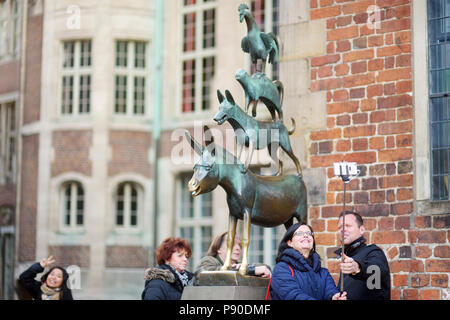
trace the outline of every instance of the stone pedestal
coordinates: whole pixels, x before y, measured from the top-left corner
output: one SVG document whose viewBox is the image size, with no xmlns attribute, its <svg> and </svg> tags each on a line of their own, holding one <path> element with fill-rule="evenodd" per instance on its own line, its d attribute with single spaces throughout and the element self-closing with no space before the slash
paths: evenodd
<svg viewBox="0 0 450 320">
<path fill-rule="evenodd" d="M 235 271 L 205 271 L 199 274 L 197 286 L 189 286 L 184 288 L 181 300 L 264 300 L 266 296 L 267 290 L 269 283 L 269 279 L 264 279 L 260 277 L 250 276 L 243 276 Z"/>
</svg>

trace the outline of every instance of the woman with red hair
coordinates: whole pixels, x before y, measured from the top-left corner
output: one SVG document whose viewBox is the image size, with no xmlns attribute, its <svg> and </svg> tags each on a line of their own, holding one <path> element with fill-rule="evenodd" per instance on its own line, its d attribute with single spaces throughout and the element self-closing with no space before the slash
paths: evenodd
<svg viewBox="0 0 450 320">
<path fill-rule="evenodd" d="M 192 254 L 191 246 L 185 239 L 169 237 L 160 244 L 156 250 L 157 267 L 147 269 L 145 272 L 145 288 L 142 294 L 142 300 L 180 300 L 183 292 L 184 288 L 193 277 L 193 273 L 187 271 L 186 268 L 188 261 Z"/>
</svg>

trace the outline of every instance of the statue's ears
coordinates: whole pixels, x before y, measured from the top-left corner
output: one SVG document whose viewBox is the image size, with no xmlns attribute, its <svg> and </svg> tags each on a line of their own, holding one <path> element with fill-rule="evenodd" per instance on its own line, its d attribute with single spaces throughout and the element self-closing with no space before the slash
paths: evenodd
<svg viewBox="0 0 450 320">
<path fill-rule="evenodd" d="M 231 94 L 227 89 L 225 92 L 227 100 L 234 105 L 235 103 L 235 102 Z"/>
<path fill-rule="evenodd" d="M 203 128 L 205 139 L 206 147 L 209 152 L 213 155 L 215 155 L 215 147 L 214 138 L 212 135 L 210 128 L 206 125 L 204 125 Z"/>
<path fill-rule="evenodd" d="M 222 93 L 221 94 L 220 90 L 217 90 L 217 94 L 219 102 L 222 103 L 224 99 L 224 97 Z"/>
<path fill-rule="evenodd" d="M 187 140 L 190 144 L 192 148 L 197 154 L 202 155 L 202 154 L 204 147 L 193 138 L 187 130 L 185 130 L 185 136 Z"/>
</svg>

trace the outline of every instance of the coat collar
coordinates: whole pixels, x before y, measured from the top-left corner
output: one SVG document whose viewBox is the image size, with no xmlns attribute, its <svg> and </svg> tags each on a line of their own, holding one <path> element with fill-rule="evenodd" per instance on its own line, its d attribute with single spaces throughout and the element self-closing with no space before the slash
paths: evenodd
<svg viewBox="0 0 450 320">
<path fill-rule="evenodd" d="M 353 256 L 361 247 L 365 246 L 366 239 L 364 237 L 360 237 L 349 244 L 344 246 L 344 253 L 348 256 Z M 340 248 L 334 252 L 339 256 L 341 256 L 341 254 L 342 248 Z"/>
<path fill-rule="evenodd" d="M 283 251 L 283 255 L 281 261 L 288 263 L 291 266 L 301 271 L 306 272 L 311 271 L 318 272 L 321 267 L 321 263 L 319 255 L 315 252 L 311 253 L 313 260 L 313 266 L 311 267 L 306 260 L 303 255 L 296 250 L 292 248 L 288 248 Z"/>
<path fill-rule="evenodd" d="M 159 279 L 165 281 L 169 283 L 174 283 L 176 279 L 176 275 L 175 274 L 168 265 L 163 264 L 163 265 L 158 266 L 153 268 L 149 268 L 145 270 L 145 276 L 144 276 L 146 281 L 150 281 L 154 279 Z"/>
<path fill-rule="evenodd" d="M 182 283 L 178 276 L 177 276 L 175 272 L 168 264 L 163 264 L 156 267 L 146 269 L 144 274 L 144 278 L 147 284 L 150 280 L 159 279 L 165 281 L 182 289 L 183 287 Z M 188 277 L 188 281 L 192 280 L 194 274 L 186 270 L 186 273 Z"/>
</svg>

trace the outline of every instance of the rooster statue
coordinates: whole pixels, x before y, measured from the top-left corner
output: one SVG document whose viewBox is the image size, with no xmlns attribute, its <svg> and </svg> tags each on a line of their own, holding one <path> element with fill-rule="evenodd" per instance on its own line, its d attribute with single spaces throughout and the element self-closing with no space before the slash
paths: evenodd
<svg viewBox="0 0 450 320">
<path fill-rule="evenodd" d="M 269 55 L 269 63 L 273 64 L 278 61 L 278 55 L 279 49 L 278 42 L 275 35 L 272 33 L 268 33 L 261 32 L 254 18 L 250 12 L 249 7 L 245 4 L 239 4 L 238 10 L 241 24 L 244 19 L 245 19 L 247 26 L 247 36 L 244 37 L 241 42 L 241 47 L 243 51 L 250 54 L 252 62 L 256 68 L 258 59 L 262 59 L 262 70 L 258 70 L 256 71 L 264 73 L 267 58 Z"/>
</svg>

